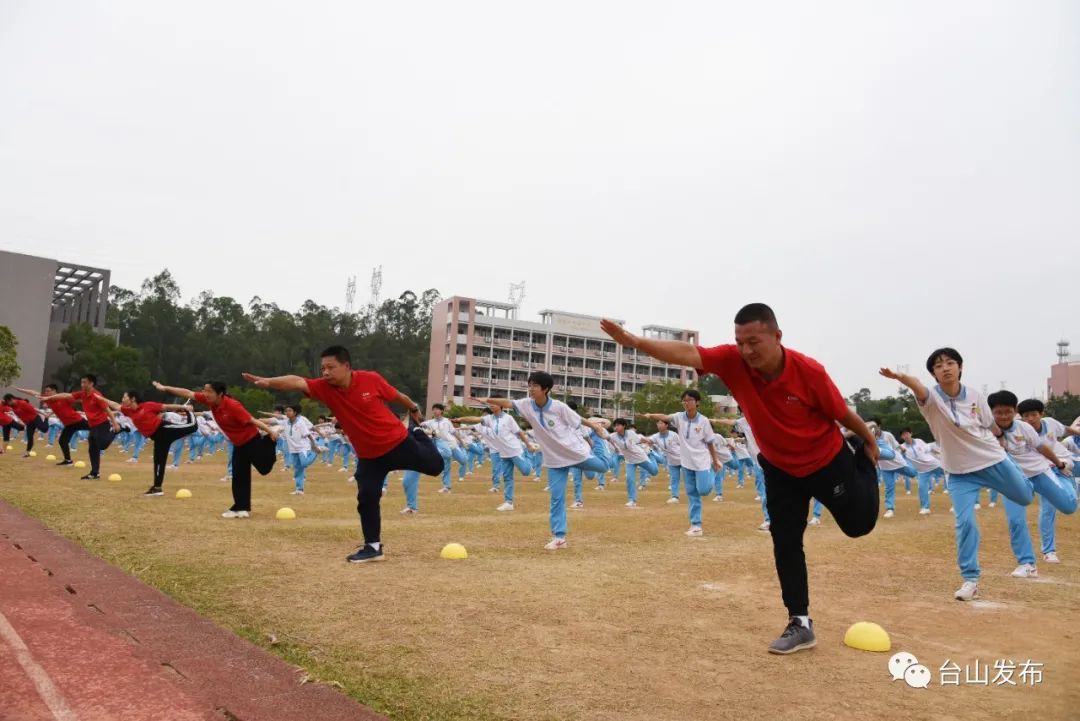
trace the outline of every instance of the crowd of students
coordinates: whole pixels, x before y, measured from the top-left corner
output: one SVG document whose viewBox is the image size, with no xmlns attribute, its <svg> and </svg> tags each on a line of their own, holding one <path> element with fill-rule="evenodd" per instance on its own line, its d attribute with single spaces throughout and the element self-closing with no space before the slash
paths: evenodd
<svg viewBox="0 0 1080 721">
<path fill-rule="evenodd" d="M 652 480 L 666 474 L 667 503 L 677 504 L 686 493 L 690 537 L 704 536 L 704 499 L 722 502 L 724 482 L 742 485 L 751 476 L 764 518 L 758 529 L 769 532 L 789 625 L 767 650 L 783 655 L 814 646 L 817 640 L 808 614 L 809 596 L 803 538 L 806 527 L 820 525 L 824 507 L 848 537 L 869 535 L 879 520 L 894 517 L 898 476 L 909 494 L 916 485 L 921 516 L 931 514 L 931 496 L 938 491 L 949 495 L 955 517 L 957 560 L 963 582 L 953 597 L 962 601 L 977 598 L 979 533 L 975 518 L 981 489 L 989 489 L 991 507 L 1003 496 L 1012 549 L 1017 559 L 1016 578 L 1038 576 L 1034 547 L 1026 522 L 1026 508 L 1038 494 L 1041 560 L 1058 563 L 1055 528 L 1058 514 L 1076 512 L 1080 425 L 1048 418 L 1040 400 L 1020 401 L 1007 390 L 984 396 L 961 381 L 963 361 L 958 351 L 944 346 L 930 353 L 925 368 L 935 382 L 930 388 L 911 375 L 882 368 L 879 373 L 910 388 L 935 440 L 916 439 L 906 427 L 896 437 L 876 419 L 863 420 L 845 401 L 820 363 L 783 345 L 775 314 L 764 304 L 750 304 L 735 316 L 735 343 L 707 349 L 687 343 L 634 336 L 616 322 L 604 321 L 601 328 L 618 342 L 663 361 L 719 375 L 744 412 L 740 419 L 707 418 L 698 411 L 701 395 L 691 387 L 682 394 L 680 412 L 615 418 L 583 417 L 575 406 L 550 397 L 555 380 L 543 370 L 530 373 L 526 397 L 469 399 L 479 414 L 451 419 L 437 403 L 426 420 L 417 404 L 375 372 L 352 369 L 348 350 L 337 345 L 324 350 L 318 378 L 243 376 L 260 388 L 303 394 L 324 404 L 331 414 L 309 421 L 299 405 L 281 406 L 257 419 L 215 381 L 196 391 L 153 383 L 158 391 L 184 401 L 181 405 L 146 401 L 133 389 L 114 402 L 102 394 L 93 375 L 84 375 L 78 390 L 66 394 L 53 385 L 18 391 L 41 405 L 7 394 L 0 409 L 5 442 L 13 431 L 24 431 L 28 456 L 39 433 L 64 453 L 60 466 L 72 464 L 70 451 L 79 440 L 87 442 L 91 467 L 84 480 L 100 479 L 100 456 L 115 440 L 135 463 L 147 440 L 153 440 L 153 481 L 145 496 L 161 496 L 169 453 L 176 467 L 186 446 L 190 462 L 227 448 L 233 501 L 224 518 L 250 517 L 252 468 L 267 476 L 280 456 L 299 496 L 305 492 L 306 470 L 317 462 L 340 465 L 355 481 L 363 544 L 346 560 L 359 563 L 385 560 L 379 504 L 392 471 L 403 471 L 404 515 L 417 514 L 420 475 L 440 478 L 440 493 L 453 493 L 454 465 L 460 480 L 490 461 L 493 493 L 503 493 L 499 513 L 514 511 L 516 477 L 545 477 L 551 537 L 543 548 L 554 551 L 568 547 L 568 509 L 583 509 L 585 480 L 604 492 L 612 477 L 625 479 L 627 509 L 639 508 L 639 492 Z M 655 422 L 656 433 L 639 434 L 635 421 Z M 404 421 L 388 404 L 406 408 Z M 884 513 L 880 515 L 880 487 L 884 490 Z"/>
</svg>

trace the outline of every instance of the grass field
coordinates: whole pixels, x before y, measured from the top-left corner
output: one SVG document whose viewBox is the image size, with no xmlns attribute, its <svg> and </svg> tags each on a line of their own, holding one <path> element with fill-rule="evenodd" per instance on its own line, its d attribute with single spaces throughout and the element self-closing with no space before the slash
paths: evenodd
<svg viewBox="0 0 1080 721">
<path fill-rule="evenodd" d="M 488 493 L 488 465 L 443 496 L 435 479 L 422 479 L 419 516 L 400 517 L 403 494 L 396 473 L 383 503 L 387 563 L 358 565 L 343 562 L 360 538 L 352 483 L 323 465 L 310 469 L 307 496 L 290 497 L 291 475 L 278 471 L 255 481 L 253 518 L 229 521 L 218 516 L 231 503 L 221 454 L 168 473 L 165 498 L 142 499 L 150 477 L 149 449 L 137 466 L 110 450 L 102 474 L 122 473 L 123 482 L 78 481 L 78 471 L 37 459 L 21 459 L 17 451 L 0 457 L 0 496 L 102 557 L 319 678 L 340 683 L 350 695 L 395 719 L 891 719 L 1080 718 L 1080 528 L 1076 517 L 1059 517 L 1059 565 L 1040 564 L 1040 580 L 1015 580 L 1002 508 L 979 510 L 982 539 L 982 602 L 964 604 L 951 599 L 959 582 L 948 497 L 935 494 L 933 515 L 918 517 L 916 495 L 899 495 L 897 513 L 864 539 L 847 539 L 830 520 L 805 534 L 818 648 L 789 657 L 770 656 L 764 648 L 786 625 L 767 534 L 755 530 L 761 519 L 751 483 L 739 491 L 730 483 L 723 503 L 705 503 L 703 538 L 686 538 L 686 504 L 666 505 L 666 476 L 653 480 L 636 510 L 624 509 L 625 489 L 620 482 L 599 493 L 587 484 L 584 510 L 570 512 L 569 549 L 547 553 L 547 496 L 540 481 L 520 481 L 515 512 L 494 512 L 502 497 Z M 856 651 L 841 644 L 845 629 L 859 619 L 878 622 L 891 633 L 894 651 L 910 651 L 934 673 L 929 689 L 913 689 L 889 677 L 886 655 Z M 1042 682 L 1036 685 L 978 685 L 940 686 L 938 669 L 949 658 L 962 668 L 1002 660 L 1042 662 Z M 442 561 L 438 550 L 449 541 L 468 547 L 467 561 Z M 293 522 L 274 521 L 274 510 L 287 504 L 298 512 Z M 171 497 L 181 486 L 194 492 L 190 500 Z M 1028 514 L 1037 544 L 1036 511 Z"/>
</svg>

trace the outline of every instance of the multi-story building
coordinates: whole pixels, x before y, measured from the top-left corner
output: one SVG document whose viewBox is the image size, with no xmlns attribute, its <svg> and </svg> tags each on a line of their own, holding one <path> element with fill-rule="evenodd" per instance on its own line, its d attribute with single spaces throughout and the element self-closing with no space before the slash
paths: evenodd
<svg viewBox="0 0 1080 721">
<path fill-rule="evenodd" d="M 1080 396 L 1080 356 L 1070 354 L 1070 342 L 1064 339 L 1058 342 L 1057 363 L 1051 366 L 1050 375 L 1047 381 L 1047 393 L 1048 397 L 1062 396 L 1067 394 L 1076 396 Z"/>
<path fill-rule="evenodd" d="M 596 413 L 610 414 L 629 407 L 629 396 L 647 383 L 671 381 L 688 384 L 696 379 L 694 371 L 660 362 L 629 348 L 620 347 L 600 330 L 600 317 L 553 310 L 540 311 L 540 322 L 519 320 L 513 304 L 455 296 L 441 301 L 433 310 L 427 398 L 428 407 L 437 402 L 464 404 L 471 397 L 500 396 L 514 398 L 525 397 L 529 372 L 545 369 L 554 376 L 556 396 L 567 396 Z M 694 330 L 648 325 L 641 330 L 645 336 L 699 343 L 699 333 Z"/>
</svg>

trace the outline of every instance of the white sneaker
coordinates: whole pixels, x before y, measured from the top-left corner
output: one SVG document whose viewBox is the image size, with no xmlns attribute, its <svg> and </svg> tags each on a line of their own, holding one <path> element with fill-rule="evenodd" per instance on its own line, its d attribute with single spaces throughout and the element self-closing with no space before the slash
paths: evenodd
<svg viewBox="0 0 1080 721">
<path fill-rule="evenodd" d="M 948 489 L 944 489 L 943 492 L 945 495 L 949 495 L 949 493 Z"/>
<path fill-rule="evenodd" d="M 761 501 L 761 497 L 758 495 L 756 495 L 753 500 L 756 502 L 760 502 Z"/>
<path fill-rule="evenodd" d="M 996 501 L 992 501 L 987 505 L 991 508 L 997 507 L 996 506 Z"/>
<path fill-rule="evenodd" d="M 919 515 L 928 515 L 931 513 L 931 509 L 927 508 L 921 508 L 919 511 Z"/>
<path fill-rule="evenodd" d="M 300 496 L 304 495 L 304 491 L 302 490 L 296 489 L 289 494 L 292 495 L 296 495 Z"/>
<path fill-rule="evenodd" d="M 558 550 L 567 548 L 567 542 L 565 538 L 553 538 L 543 547 L 547 550 Z"/>
<path fill-rule="evenodd" d="M 1045 562 L 1052 563 L 1060 563 L 1060 559 L 1054 551 L 1046 553 L 1043 557 Z"/>
<path fill-rule="evenodd" d="M 886 510 L 883 516 L 885 518 L 890 518 L 894 517 L 894 511 L 890 509 Z"/>
<path fill-rule="evenodd" d="M 410 507 L 404 507 L 400 512 L 401 515 L 410 515 L 417 514 L 419 511 Z"/>
<path fill-rule="evenodd" d="M 686 536 L 693 537 L 699 537 L 703 536 L 703 529 L 699 526 L 691 526 L 685 533 Z"/>
<path fill-rule="evenodd" d="M 133 457 L 131 458 L 130 458 L 125 462 L 130 463 L 137 463 L 138 461 L 138 459 Z"/>
<path fill-rule="evenodd" d="M 675 497 L 671 497 L 665 502 L 668 504 L 677 504 L 680 502 L 679 498 Z"/>
<path fill-rule="evenodd" d="M 512 511 L 514 510 L 514 505 L 511 503 L 505 502 L 499 506 L 498 506 L 496 510 L 501 512 Z"/>
<path fill-rule="evenodd" d="M 497 493 L 499 490 L 500 489 L 496 487 L 492 487 L 489 489 L 489 493 Z"/>
<path fill-rule="evenodd" d="M 445 487 L 441 487 L 438 491 L 438 493 L 444 494 L 451 493 L 451 489 L 448 488 L 444 486 Z"/>
<path fill-rule="evenodd" d="M 762 531 L 769 531 L 770 529 L 770 521 L 766 521 L 759 525 L 757 530 Z"/>
<path fill-rule="evenodd" d="M 231 482 L 232 478 L 229 476 L 224 476 L 218 480 L 221 482 Z"/>
<path fill-rule="evenodd" d="M 604 491 L 606 490 L 605 486 L 598 486 L 593 490 L 598 491 Z"/>
<path fill-rule="evenodd" d="M 580 509 L 584 508 L 584 506 L 583 502 L 577 501 L 576 501 L 569 507 L 572 509 Z"/>
<path fill-rule="evenodd" d="M 959 589 L 954 594 L 955 600 L 970 601 L 978 597 L 978 587 L 977 582 L 971 581 L 965 581 Z"/>
<path fill-rule="evenodd" d="M 721 502 L 723 501 L 723 497 L 722 495 L 718 495 L 711 499 L 715 502 Z"/>
<path fill-rule="evenodd" d="M 630 508 L 637 508 L 638 504 L 634 501 L 630 501 L 625 504 L 625 507 Z"/>
<path fill-rule="evenodd" d="M 339 473 L 348 471 L 348 468 L 342 467 L 343 468 L 339 468 L 338 471 Z"/>
<path fill-rule="evenodd" d="M 250 511 L 236 511 L 228 510 L 220 515 L 224 518 L 250 518 Z"/>
<path fill-rule="evenodd" d="M 820 526 L 821 524 L 820 518 L 816 517 L 814 517 L 809 520 L 808 525 L 811 526 Z"/>
<path fill-rule="evenodd" d="M 974 509 L 976 510 L 980 510 L 981 508 L 981 504 L 979 503 L 975 503 L 974 505 Z"/>
<path fill-rule="evenodd" d="M 908 491 L 905 491 L 905 495 L 911 495 L 911 491 L 910 490 L 906 490 Z"/>
<path fill-rule="evenodd" d="M 550 487 L 547 485 L 545 485 L 545 486 L 543 489 L 544 492 L 548 492 L 550 491 Z"/>
<path fill-rule="evenodd" d="M 1038 571 L 1034 564 L 1021 564 L 1010 574 L 1012 577 L 1021 578 L 1038 578 Z"/>
</svg>

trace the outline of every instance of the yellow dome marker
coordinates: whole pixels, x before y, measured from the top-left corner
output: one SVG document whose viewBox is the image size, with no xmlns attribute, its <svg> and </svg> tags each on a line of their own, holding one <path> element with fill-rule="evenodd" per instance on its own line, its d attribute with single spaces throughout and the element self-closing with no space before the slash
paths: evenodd
<svg viewBox="0 0 1080 721">
<path fill-rule="evenodd" d="M 292 520 L 296 518 L 296 514 L 294 510 L 290 508 L 286 507 L 281 507 L 276 513 L 276 520 Z"/>
<path fill-rule="evenodd" d="M 860 650 L 875 652 L 888 652 L 891 648 L 891 641 L 889 635 L 880 625 L 870 622 L 857 622 L 850 627 L 845 634 L 844 639 L 845 645 Z"/>
<path fill-rule="evenodd" d="M 186 499 L 192 497 L 191 491 L 187 489 L 182 488 L 177 490 L 175 497 L 178 499 Z"/>
<path fill-rule="evenodd" d="M 458 543 L 449 543 L 442 548 L 440 555 L 442 559 L 457 560 L 466 559 L 468 555 L 465 547 Z"/>
</svg>

